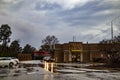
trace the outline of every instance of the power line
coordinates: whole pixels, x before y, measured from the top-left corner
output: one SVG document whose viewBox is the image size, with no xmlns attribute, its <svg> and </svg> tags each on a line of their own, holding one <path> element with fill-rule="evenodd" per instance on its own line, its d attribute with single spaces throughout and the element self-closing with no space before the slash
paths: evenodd
<svg viewBox="0 0 120 80">
<path fill-rule="evenodd" d="M 118 16 L 114 18 L 111 20 L 111 38 L 113 41 L 114 34 L 113 21 L 119 18 L 120 18 L 120 16 Z M 97 34 L 95 37 L 95 38 L 99 36 L 101 34 Z M 104 33 L 108 32 L 106 31 L 102 32 Z"/>
</svg>

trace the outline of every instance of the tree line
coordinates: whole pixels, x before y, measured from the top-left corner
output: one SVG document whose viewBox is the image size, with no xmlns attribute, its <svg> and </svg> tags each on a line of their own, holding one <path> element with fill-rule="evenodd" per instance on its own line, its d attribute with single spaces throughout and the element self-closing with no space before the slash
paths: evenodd
<svg viewBox="0 0 120 80">
<path fill-rule="evenodd" d="M 11 42 L 11 38 L 10 37 L 12 33 L 11 28 L 8 24 L 2 24 L 0 28 L 0 44 L 1 42 L 0 47 L 0 57 L 10 56 L 11 57 L 18 57 L 19 52 L 20 53 L 31 54 L 32 55 L 36 49 L 36 48 L 31 46 L 30 44 L 26 44 L 23 48 L 20 46 L 20 41 L 19 40 L 15 40 Z M 41 50 L 47 52 L 52 55 L 52 58 L 54 54 L 54 50 L 53 45 L 57 44 L 59 42 L 57 38 L 55 36 L 51 36 L 49 35 L 47 36 L 46 37 L 46 38 L 42 40 L 43 46 L 40 47 L 43 48 L 38 50 L 40 53 Z"/>
<path fill-rule="evenodd" d="M 18 57 L 18 54 L 21 53 L 26 53 L 33 54 L 33 53 L 35 49 L 35 48 L 30 45 L 31 44 L 27 44 L 22 48 L 20 45 L 20 41 L 19 40 L 15 40 L 10 43 L 11 40 L 10 37 L 12 33 L 11 28 L 8 24 L 2 24 L 0 28 L 0 44 L 1 42 L 0 47 L 0 57 Z"/>
</svg>

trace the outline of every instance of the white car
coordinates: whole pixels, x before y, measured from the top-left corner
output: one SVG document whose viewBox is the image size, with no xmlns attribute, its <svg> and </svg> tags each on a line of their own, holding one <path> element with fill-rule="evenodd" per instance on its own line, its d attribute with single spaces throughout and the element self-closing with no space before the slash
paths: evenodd
<svg viewBox="0 0 120 80">
<path fill-rule="evenodd" d="M 47 56 L 43 58 L 44 61 L 53 62 L 55 60 L 49 56 Z"/>
<path fill-rule="evenodd" d="M 19 59 L 18 59 L 14 57 L 9 57 L 12 59 L 16 61 L 16 65 L 19 64 Z"/>
<path fill-rule="evenodd" d="M 5 67 L 7 66 L 11 68 L 12 67 L 18 64 L 18 63 L 16 59 L 12 59 L 12 57 L 0 57 L 0 66 Z"/>
</svg>

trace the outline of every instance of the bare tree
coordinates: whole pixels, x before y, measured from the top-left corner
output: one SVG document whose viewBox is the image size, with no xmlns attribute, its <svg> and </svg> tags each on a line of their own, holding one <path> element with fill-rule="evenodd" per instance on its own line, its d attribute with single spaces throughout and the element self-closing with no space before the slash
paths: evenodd
<svg viewBox="0 0 120 80">
<path fill-rule="evenodd" d="M 103 54 L 104 52 L 104 54 L 106 57 L 107 63 L 111 65 L 120 66 L 120 37 L 118 36 L 116 37 L 112 40 L 104 40 L 100 42 L 100 50 Z"/>
<path fill-rule="evenodd" d="M 54 50 L 55 52 L 54 48 L 55 50 L 55 44 L 57 44 L 59 42 L 57 38 L 53 35 L 53 36 L 48 35 L 45 39 L 42 40 L 43 46 L 41 47 L 45 49 L 43 50 L 46 50 L 50 53 L 53 58 L 54 55 Z"/>
<path fill-rule="evenodd" d="M 42 40 L 42 43 L 45 45 L 49 45 L 50 49 L 52 49 L 52 45 L 53 46 L 59 42 L 57 38 L 53 35 L 53 36 L 48 35 L 45 39 Z"/>
</svg>

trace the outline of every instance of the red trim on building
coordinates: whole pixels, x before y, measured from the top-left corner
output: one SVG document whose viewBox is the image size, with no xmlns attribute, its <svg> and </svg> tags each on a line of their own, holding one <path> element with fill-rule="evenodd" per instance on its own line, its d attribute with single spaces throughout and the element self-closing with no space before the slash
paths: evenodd
<svg viewBox="0 0 120 80">
<path fill-rule="evenodd" d="M 34 56 L 43 55 L 49 55 L 49 53 L 47 52 L 41 51 L 43 52 L 35 51 L 34 52 Z"/>
</svg>

